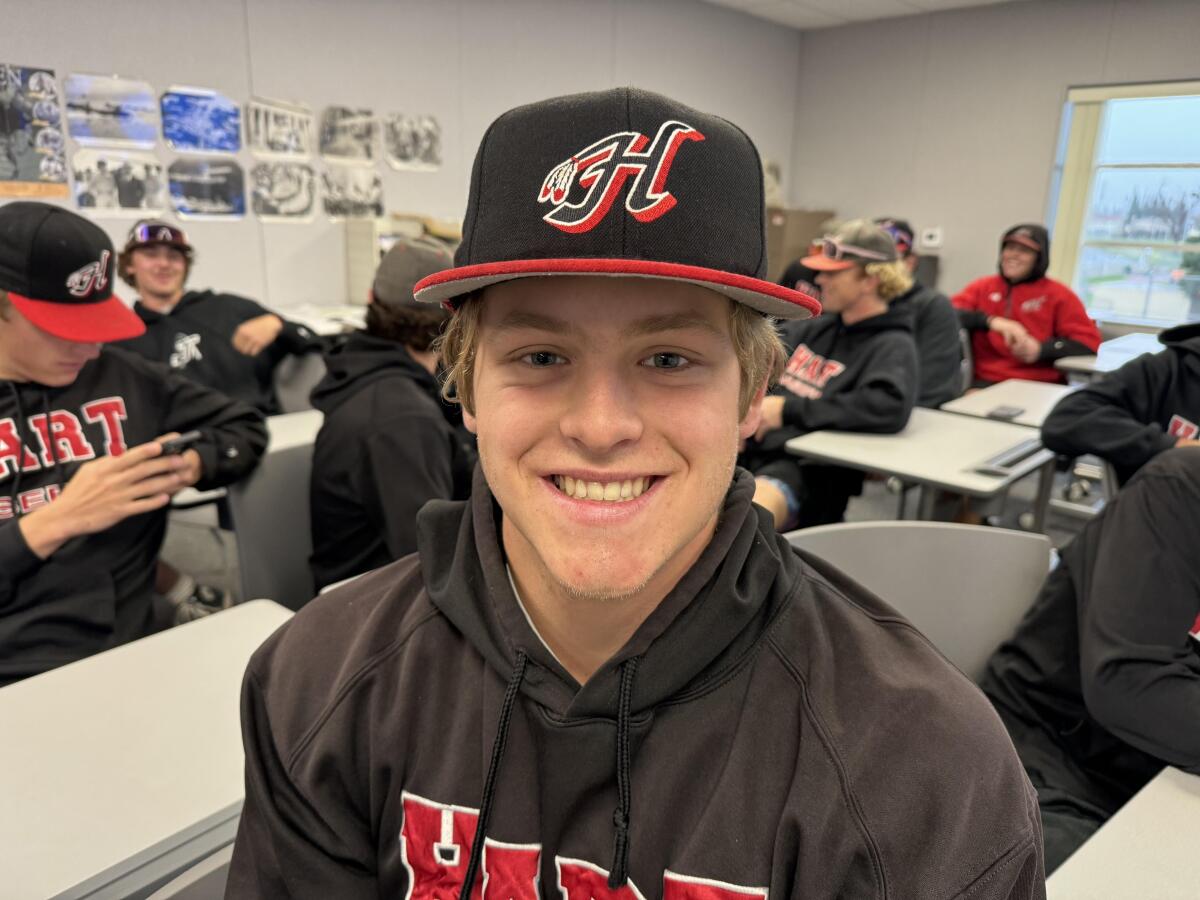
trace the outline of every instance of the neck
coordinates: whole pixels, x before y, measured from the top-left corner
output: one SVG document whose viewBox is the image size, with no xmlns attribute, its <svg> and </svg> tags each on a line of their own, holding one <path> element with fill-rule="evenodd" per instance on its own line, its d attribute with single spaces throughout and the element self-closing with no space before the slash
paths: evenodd
<svg viewBox="0 0 1200 900">
<path fill-rule="evenodd" d="M 140 300 L 143 305 L 152 310 L 159 313 L 169 313 L 182 298 L 184 292 L 182 289 L 171 294 L 153 294 L 145 293 L 140 296 Z"/>
<path fill-rule="evenodd" d="M 860 299 L 851 306 L 842 311 L 841 317 L 845 325 L 851 325 L 882 314 L 888 310 L 889 304 L 873 293 Z"/>
<path fill-rule="evenodd" d="M 642 586 L 629 594 L 618 596 L 583 596 L 568 591 L 547 569 L 534 549 L 507 517 L 502 520 L 502 536 L 512 576 L 523 606 L 537 632 L 555 657 L 580 685 L 585 684 L 603 664 L 622 648 L 700 556 L 715 531 L 717 518 L 714 514 L 713 520 Z"/>
<path fill-rule="evenodd" d="M 431 375 L 436 373 L 438 358 L 437 352 L 428 349 L 423 351 L 414 349 L 411 345 L 405 345 L 405 349 L 410 356 L 420 365 L 428 371 Z"/>
</svg>

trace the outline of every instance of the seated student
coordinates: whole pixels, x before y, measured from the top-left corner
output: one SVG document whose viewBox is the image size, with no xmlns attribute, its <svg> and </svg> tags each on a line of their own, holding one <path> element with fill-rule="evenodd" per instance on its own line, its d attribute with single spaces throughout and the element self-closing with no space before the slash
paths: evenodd
<svg viewBox="0 0 1200 900">
<path fill-rule="evenodd" d="M 1036 801 L 995 713 L 972 685 L 881 601 L 823 563 L 794 550 L 752 502 L 753 479 L 735 469 L 737 441 L 754 431 L 765 386 L 782 359 L 771 316 L 799 318 L 817 307 L 811 298 L 766 281 L 761 163 L 746 134 L 725 121 L 644 91 L 620 89 L 543 101 L 508 112 L 488 128 L 475 164 L 456 266 L 418 284 L 418 299 L 455 307 L 443 344 L 449 383 L 480 446 L 470 501 L 428 503 L 418 516 L 418 552 L 309 603 L 256 652 L 247 670 L 242 705 L 247 791 L 227 884 L 227 898 L 461 897 L 728 900 L 852 897 L 1017 900 L 1044 896 Z"/>
<path fill-rule="evenodd" d="M 788 265 L 782 274 L 778 283 L 784 287 L 801 292 L 820 300 L 820 289 L 816 282 L 818 272 L 805 265 L 801 259 L 797 259 Z M 820 251 L 810 248 L 808 256 Z"/>
<path fill-rule="evenodd" d="M 1096 381 L 1063 397 L 1045 420 L 1042 427 L 1043 443 L 1054 452 L 1073 457 L 1091 453 L 1111 463 L 1122 484 L 1158 453 L 1176 446 L 1200 444 L 1200 322 L 1165 330 L 1158 338 L 1168 348 L 1158 353 L 1142 355 Z"/>
<path fill-rule="evenodd" d="M 401 240 L 386 253 L 375 275 L 364 331 L 356 332 L 325 355 L 327 374 L 312 392 L 312 404 L 326 415 L 315 444 L 311 483 L 312 571 L 318 589 L 406 556 L 417 549 L 417 513 L 430 499 L 466 499 L 475 460 L 471 436 L 461 428 L 457 408 L 442 401 L 436 379 L 437 355 L 431 346 L 450 315 L 445 310 L 413 300 L 413 286 L 421 278 L 451 266 L 451 255 L 444 246 L 430 239 Z"/>
<path fill-rule="evenodd" d="M 1053 361 L 1066 356 L 1095 354 L 1102 338 L 1080 299 L 1068 286 L 1045 276 L 1050 261 L 1047 229 L 1038 224 L 1022 224 L 1007 230 L 1002 238 L 998 274 L 977 279 L 952 298 L 962 326 L 971 331 L 974 362 L 974 386 L 981 387 L 1012 378 L 1058 383 L 1064 380 Z"/>
<path fill-rule="evenodd" d="M 786 440 L 817 429 L 894 433 L 904 429 L 916 399 L 918 387 L 918 360 L 912 333 L 912 308 L 896 308 L 891 303 L 910 289 L 913 281 L 890 236 L 880 227 L 864 220 L 849 221 L 820 244 L 821 253 L 804 258 L 801 263 L 817 271 L 825 315 L 814 319 L 785 323 L 781 334 L 791 354 L 778 387 L 764 399 L 762 423 L 740 457 L 740 463 L 757 476 L 756 501 L 771 511 L 780 530 L 842 520 L 849 497 L 861 490 L 863 473 L 839 467 L 802 464 L 785 449 Z"/>
<path fill-rule="evenodd" d="M 154 219 L 135 224 L 119 257 L 118 267 L 121 278 L 140 293 L 133 309 L 147 327 L 141 336 L 119 343 L 125 349 L 169 366 L 192 380 L 254 406 L 267 416 L 281 411 L 273 383 L 274 369 L 287 355 L 319 350 L 319 340 L 307 327 L 286 321 L 248 298 L 210 291 L 184 291 L 195 252 L 183 230 Z"/>
<path fill-rule="evenodd" d="M 936 408 L 962 394 L 962 348 L 959 338 L 959 321 L 948 296 L 915 281 L 915 274 L 920 257 L 914 250 L 914 230 L 906 220 L 889 217 L 874 220 L 878 225 L 891 236 L 910 274 L 914 276 L 912 288 L 892 303 L 893 309 L 911 305 L 913 313 L 914 335 L 919 361 L 920 378 L 916 405 L 925 408 Z"/>
<path fill-rule="evenodd" d="M 266 431 L 256 410 L 137 356 L 102 344 L 139 335 L 145 326 L 112 292 L 114 249 L 102 229 L 69 211 L 42 203 L 15 202 L 0 207 L 0 684 L 36 674 L 141 636 L 151 629 L 155 562 L 166 527 L 166 506 L 172 495 L 190 484 L 212 489 L 245 475 L 256 463 L 266 444 Z M 161 455 L 164 436 L 198 429 L 201 439 L 178 455 Z"/>
<path fill-rule="evenodd" d="M 1049 575 L 1037 599 L 1014 635 L 992 658 L 982 686 L 1005 723 L 1040 797 L 1048 872 L 1053 870 L 1166 764 L 1200 773 L 1200 557 L 1194 549 L 1200 526 L 1200 449 L 1169 450 L 1148 462 L 1121 493 L 1063 550 L 1061 564 Z"/>
</svg>

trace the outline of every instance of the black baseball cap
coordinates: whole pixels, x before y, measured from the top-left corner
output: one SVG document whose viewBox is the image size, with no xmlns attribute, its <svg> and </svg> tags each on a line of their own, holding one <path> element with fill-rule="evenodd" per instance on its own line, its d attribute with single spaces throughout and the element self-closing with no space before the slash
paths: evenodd
<svg viewBox="0 0 1200 900">
<path fill-rule="evenodd" d="M 114 249 L 106 233 L 95 224 L 63 208 L 33 201 L 19 201 L 0 206 L 0 288 L 20 313 L 44 331 L 67 340 L 90 343 L 116 341 L 139 336 L 146 331 L 141 319 L 113 294 Z"/>
<path fill-rule="evenodd" d="M 891 236 L 900 254 L 905 256 L 911 253 L 915 244 L 915 233 L 913 228 L 907 220 L 893 217 L 882 217 L 873 221 Z"/>
<path fill-rule="evenodd" d="M 414 288 L 417 301 L 446 303 L 487 285 L 523 277 L 565 275 L 632 276 L 688 282 L 708 288 L 774 317 L 799 320 L 821 312 L 819 303 L 810 295 L 766 281 L 767 259 L 762 167 L 757 150 L 744 132 L 726 120 L 697 111 L 661 95 L 628 87 L 556 98 L 513 109 L 494 121 L 483 137 L 473 167 L 462 241 L 454 257 L 454 267 L 422 279 Z"/>
</svg>

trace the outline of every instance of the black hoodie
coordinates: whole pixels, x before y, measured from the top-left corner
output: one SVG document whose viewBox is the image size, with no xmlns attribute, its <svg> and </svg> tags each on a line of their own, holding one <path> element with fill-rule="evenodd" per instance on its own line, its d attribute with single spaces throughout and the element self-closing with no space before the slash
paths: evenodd
<svg viewBox="0 0 1200 900">
<path fill-rule="evenodd" d="M 1168 348 L 1156 354 L 1145 354 L 1062 399 L 1043 423 L 1042 433 L 1044 445 L 1056 452 L 1073 457 L 1092 453 L 1112 463 L 1122 484 L 1155 455 L 1174 446 L 1178 438 L 1200 438 L 1200 322 L 1165 330 L 1158 339 Z"/>
<path fill-rule="evenodd" d="M 753 480 L 740 472 L 726 498 L 718 529 L 703 554 L 625 645 L 581 687 L 538 639 L 511 587 L 498 532 L 498 510 L 479 469 L 469 503 L 431 502 L 419 515 L 420 552 L 314 600 L 259 648 L 248 668 L 242 697 L 248 789 L 227 887 L 229 898 L 457 897 L 464 882 L 479 817 L 486 821 L 483 867 L 495 896 L 510 898 L 742 900 L 753 898 L 1044 898 L 1035 798 L 999 722 L 978 690 L 886 605 L 825 563 L 794 551 L 752 502 Z"/>
<path fill-rule="evenodd" d="M 1062 558 L 1012 639 L 1004 644 L 991 659 L 982 687 L 998 709 L 1040 793 L 1042 805 L 1101 821 L 1111 815 L 1167 763 L 1200 774 L 1200 657 L 1192 630 L 1200 638 L 1200 556 L 1196 552 L 1196 535 L 1200 533 L 1200 450 L 1189 448 L 1165 452 L 1148 464 L 1062 552 Z M 1058 847 L 1059 858 L 1072 848 Z"/>
<path fill-rule="evenodd" d="M 312 404 L 326 415 L 314 448 L 311 488 L 313 553 L 310 560 L 317 589 L 404 557 L 416 550 L 416 514 L 431 499 L 463 499 L 469 494 L 474 457 L 472 436 L 455 424 L 457 411 L 441 401 L 434 377 L 408 354 L 402 344 L 357 331 L 325 355 L 327 374 L 312 392 Z"/>
<path fill-rule="evenodd" d="M 105 347 L 98 358 L 87 363 L 69 387 L 47 387 L 33 383 L 0 381 L 0 683 L 35 674 L 141 636 L 149 632 L 155 563 L 166 526 L 167 509 L 125 519 L 103 532 L 71 539 L 44 562 L 31 552 L 18 527 L 18 516 L 54 499 L 84 461 L 118 453 L 172 431 L 200 430 L 204 436 L 194 446 L 202 460 L 201 490 L 225 485 L 249 473 L 266 447 L 266 431 L 260 415 L 251 408 L 126 351 Z M 43 437 L 49 429 L 58 437 L 51 448 Z M 26 449 L 22 469 L 16 469 L 24 445 Z"/>
<path fill-rule="evenodd" d="M 914 281 L 913 287 L 905 294 L 893 301 L 892 306 L 899 309 L 910 306 L 913 318 L 914 337 L 918 355 L 920 376 L 916 405 L 925 408 L 936 408 L 962 394 L 962 348 L 959 336 L 959 320 L 948 296 Z"/>
<path fill-rule="evenodd" d="M 248 356 L 235 349 L 232 343 L 233 335 L 241 324 L 253 318 L 274 313 L 248 298 L 206 290 L 187 292 L 169 313 L 162 314 L 148 308 L 139 300 L 133 308 L 147 327 L 142 336 L 114 344 L 154 361 L 167 365 L 199 383 L 254 406 L 265 415 L 277 414 L 280 410 L 273 384 L 274 367 L 287 355 L 307 352 L 319 348 L 319 339 L 307 328 L 281 318 L 285 326 L 275 341 L 256 356 Z"/>
</svg>

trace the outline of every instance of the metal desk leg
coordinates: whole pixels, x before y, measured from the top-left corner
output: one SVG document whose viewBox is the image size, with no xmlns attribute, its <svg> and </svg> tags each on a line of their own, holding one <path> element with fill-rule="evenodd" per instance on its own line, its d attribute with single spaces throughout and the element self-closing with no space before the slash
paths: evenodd
<svg viewBox="0 0 1200 900">
<path fill-rule="evenodd" d="M 1052 491 L 1055 473 L 1055 460 L 1053 457 L 1040 467 L 1038 486 L 1034 509 L 1033 531 L 1044 534 L 1045 528 L 1045 522 Z"/>
<path fill-rule="evenodd" d="M 932 521 L 933 519 L 935 504 L 938 493 L 938 489 L 929 485 L 922 484 L 919 489 L 918 508 L 916 518 L 919 521 Z"/>
</svg>

